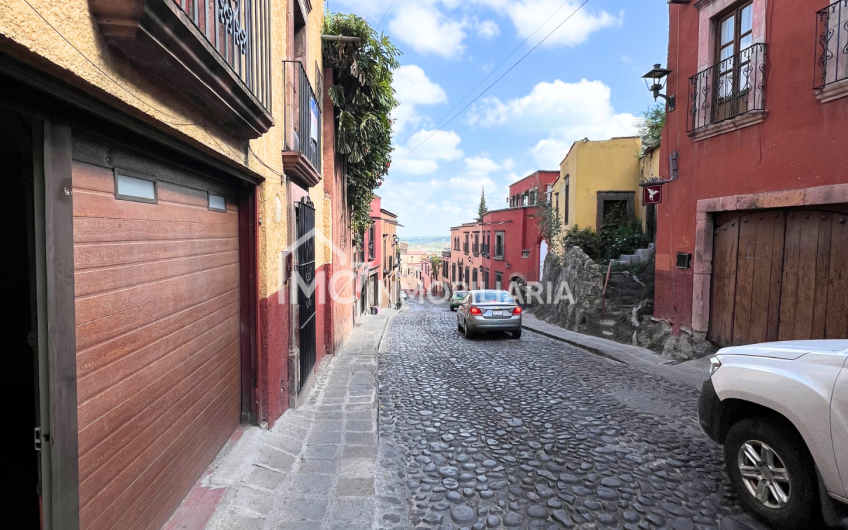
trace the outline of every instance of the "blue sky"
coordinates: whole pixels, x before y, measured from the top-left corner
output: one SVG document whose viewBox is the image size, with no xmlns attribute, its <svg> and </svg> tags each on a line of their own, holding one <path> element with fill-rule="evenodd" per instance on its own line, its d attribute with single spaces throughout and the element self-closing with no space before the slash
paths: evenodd
<svg viewBox="0 0 848 530">
<path fill-rule="evenodd" d="M 395 111 L 394 160 L 388 178 L 377 192 L 383 199 L 383 207 L 398 214 L 404 227 L 398 231 L 401 236 L 447 235 L 449 227 L 475 218 L 482 185 L 485 190 L 489 209 L 506 207 L 507 185 L 539 169 L 556 169 L 573 141 L 586 137 L 595 140 L 634 134 L 634 117 L 653 102 L 641 77 L 655 63 L 667 64 L 668 5 L 662 0 L 592 0 L 474 104 L 434 136 L 442 117 L 555 11 L 553 15 L 526 44 L 449 116 L 455 114 L 579 6 L 579 0 L 395 0 L 379 28 L 403 51 L 394 84 L 401 106 Z M 393 0 L 329 0 L 330 10 L 357 13 L 376 26 Z M 432 138 L 410 153 L 409 149 L 428 137 Z"/>
</svg>

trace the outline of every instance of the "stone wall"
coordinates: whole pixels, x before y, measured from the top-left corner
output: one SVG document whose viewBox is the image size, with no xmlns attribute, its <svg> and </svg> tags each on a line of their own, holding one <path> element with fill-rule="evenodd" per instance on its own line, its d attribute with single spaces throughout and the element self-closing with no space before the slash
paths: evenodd
<svg viewBox="0 0 848 530">
<path fill-rule="evenodd" d="M 604 284 L 607 268 L 593 261 L 578 246 L 565 250 L 564 258 L 551 252 L 546 260 L 542 286 L 549 286 L 551 296 L 534 299 L 528 310 L 539 318 L 573 331 L 646 348 L 673 360 L 689 360 L 707 355 L 715 351 L 715 347 L 707 341 L 705 335 L 686 328 L 673 329 L 671 323 L 653 317 L 654 277 L 654 264 L 652 260 L 641 268 L 612 272 L 604 297 Z M 570 292 L 571 298 L 561 295 Z"/>
</svg>

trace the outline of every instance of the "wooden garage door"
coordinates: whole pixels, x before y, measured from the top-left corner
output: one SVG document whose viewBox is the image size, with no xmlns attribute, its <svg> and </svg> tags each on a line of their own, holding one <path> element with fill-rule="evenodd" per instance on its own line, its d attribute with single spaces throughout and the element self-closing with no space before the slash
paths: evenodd
<svg viewBox="0 0 848 530">
<path fill-rule="evenodd" d="M 828 338 L 845 338 L 848 334 L 848 235 L 845 214 L 831 212 L 790 210 L 758 212 L 725 220 L 714 232 L 714 246 L 711 316 L 709 339 L 721 346 L 755 343 L 765 341 Z"/>
<path fill-rule="evenodd" d="M 240 422 L 238 213 L 235 191 L 218 182 L 166 171 L 157 175 L 158 203 L 152 204 L 116 199 L 113 169 L 76 161 L 73 168 L 73 185 L 80 496 L 80 517 L 82 529 L 160 528 Z M 209 190 L 226 198 L 226 213 L 209 210 L 207 196 Z"/>
</svg>

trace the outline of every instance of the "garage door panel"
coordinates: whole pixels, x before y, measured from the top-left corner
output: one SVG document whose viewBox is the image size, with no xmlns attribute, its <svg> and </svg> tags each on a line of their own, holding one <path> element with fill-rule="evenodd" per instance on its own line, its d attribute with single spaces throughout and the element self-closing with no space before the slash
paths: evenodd
<svg viewBox="0 0 848 530">
<path fill-rule="evenodd" d="M 196 239 L 222 239 L 238 237 L 238 226 L 231 224 L 210 224 L 186 222 L 156 221 L 94 218 L 74 218 L 74 243 L 81 243 L 149 241 L 178 241 Z"/>
<path fill-rule="evenodd" d="M 757 235 L 757 216 L 748 215 L 740 218 L 738 250 L 736 263 L 737 267 L 736 276 L 735 315 L 733 329 L 733 344 L 746 344 L 749 340 L 751 319 L 754 273 L 756 261 Z"/>
<path fill-rule="evenodd" d="M 208 299 L 201 299 L 198 303 L 178 312 L 170 314 L 164 318 L 149 325 L 145 325 L 114 338 L 94 345 L 84 350 L 79 350 L 77 355 L 78 375 L 82 377 L 118 359 L 131 354 L 215 313 L 220 310 L 222 305 L 237 304 L 239 299 L 237 290 L 231 290 L 222 295 L 214 296 Z"/>
<path fill-rule="evenodd" d="M 197 355 L 205 348 L 220 350 L 223 346 L 238 337 L 238 306 L 232 306 L 213 315 L 208 323 L 216 322 L 213 327 L 206 328 L 207 321 L 200 327 L 195 327 L 185 334 L 174 335 L 119 360 L 112 364 L 79 379 L 78 388 L 79 401 L 78 422 L 80 429 L 111 411 L 122 402 L 150 384 L 163 384 L 159 379 L 193 355 Z M 182 343 L 178 341 L 189 337 L 188 342 Z"/>
<path fill-rule="evenodd" d="M 213 269 L 147 284 L 140 286 L 135 286 L 105 294 L 78 298 L 76 302 L 77 323 L 82 324 L 106 317 L 137 307 L 167 299 L 177 294 L 190 290 L 206 291 L 206 286 L 215 283 L 220 277 L 231 277 L 238 274 L 238 265 L 228 265 L 217 269 Z"/>
<path fill-rule="evenodd" d="M 233 293 L 238 297 L 238 278 L 227 275 L 218 275 L 214 282 L 209 283 L 202 289 L 192 289 L 177 293 L 163 300 L 159 300 L 106 317 L 83 324 L 78 323 L 76 341 L 78 354 L 101 343 L 122 338 L 135 333 L 154 333 L 172 325 L 172 319 L 182 318 L 182 313 L 228 293 Z M 174 330 L 169 328 L 169 332 Z"/>
<path fill-rule="evenodd" d="M 710 326 L 710 339 L 721 345 L 728 345 L 732 342 L 733 324 L 733 306 L 735 301 L 736 279 L 736 266 L 738 255 L 738 249 L 739 219 L 733 219 L 715 229 L 715 245 L 713 275 L 713 287 Z"/>
<path fill-rule="evenodd" d="M 194 477 L 200 476 L 203 472 L 213 461 L 218 451 L 215 447 L 222 447 L 231 436 L 226 433 L 231 433 L 238 427 L 238 423 L 234 423 L 229 419 L 239 413 L 239 404 L 236 399 L 226 404 L 224 409 L 218 414 L 219 422 L 213 431 L 220 433 L 212 442 L 211 447 L 203 451 L 202 444 L 185 458 L 186 463 L 182 472 L 171 474 L 168 486 L 152 491 L 155 495 L 150 502 L 146 502 L 147 507 L 139 518 L 140 522 L 150 517 L 151 523 L 146 526 L 140 524 L 134 526 L 139 529 L 157 530 L 168 521 L 172 510 L 164 507 L 176 505 L 188 494 L 195 483 Z M 193 467 L 188 467 L 193 463 Z"/>
<path fill-rule="evenodd" d="M 114 219 L 127 219 L 157 221 L 188 222 L 215 224 L 224 224 L 237 223 L 238 214 L 234 207 L 230 212 L 229 204 L 227 213 L 211 211 L 205 208 L 197 207 L 190 207 L 185 205 L 165 202 L 160 204 L 153 204 L 122 200 L 116 200 L 112 194 L 75 188 L 74 205 L 74 217 L 98 217 Z"/>
<path fill-rule="evenodd" d="M 159 182 L 158 197 L 160 203 L 172 203 L 208 209 L 208 198 L 207 191 L 198 189 L 189 188 L 166 182 Z M 228 209 L 231 204 L 227 204 Z"/>
<path fill-rule="evenodd" d="M 81 465 L 80 488 L 80 501 L 82 506 L 95 502 L 99 493 L 108 497 L 110 489 L 124 491 L 156 455 L 163 454 L 183 428 L 204 412 L 208 404 L 225 395 L 226 390 L 238 376 L 238 359 L 229 359 L 226 364 L 219 364 L 214 374 L 218 377 L 209 377 L 204 386 L 195 386 L 193 395 L 183 396 L 182 401 L 177 401 L 169 408 L 163 408 L 157 420 L 139 432 L 137 436 L 124 445 L 117 446 L 110 454 L 110 458 L 99 458 L 100 450 L 89 454 L 88 458 L 81 459 L 81 464 L 85 461 L 87 473 L 83 477 Z M 106 445 L 114 445 L 117 440 L 110 436 Z M 230 344 L 226 351 L 231 353 L 238 345 Z"/>
<path fill-rule="evenodd" d="M 172 407 L 177 406 L 181 411 L 185 406 L 175 404 L 196 399 L 197 393 L 210 387 L 214 381 L 218 381 L 230 367 L 221 363 L 216 351 L 207 349 L 199 355 L 195 355 L 173 370 L 169 378 L 177 383 L 172 385 L 149 385 L 79 433 L 80 478 L 82 482 L 105 462 L 110 460 L 126 446 L 132 443 L 145 431 L 152 426 L 154 432 L 162 432 L 172 421 Z M 237 362 L 233 359 L 227 359 L 228 363 Z"/>
<path fill-rule="evenodd" d="M 773 247 L 771 257 L 771 269 L 769 289 L 770 290 L 769 299 L 768 316 L 766 338 L 767 341 L 777 341 L 779 336 L 780 303 L 782 288 L 782 276 L 784 256 L 784 244 L 786 224 L 786 217 L 784 212 L 773 212 L 773 218 L 774 224 Z"/>
<path fill-rule="evenodd" d="M 238 411 L 238 374 L 234 373 L 228 386 L 201 412 L 195 416 L 190 423 L 173 426 L 166 440 L 158 439 L 168 443 L 166 447 L 156 446 L 158 453 L 137 460 L 130 465 L 127 483 L 114 483 L 91 499 L 89 503 L 80 509 L 81 527 L 94 529 L 111 530 L 126 525 L 130 521 L 137 521 L 140 514 L 158 493 L 168 487 L 168 477 L 174 477 L 194 467 L 200 453 L 210 446 L 209 441 L 225 428 L 231 433 L 238 424 L 238 414 L 232 412 L 233 403 Z"/>
<path fill-rule="evenodd" d="M 236 251 L 238 250 L 238 238 L 225 238 L 223 239 L 176 240 L 169 241 L 105 243 L 79 244 L 75 249 L 75 262 L 79 263 L 78 271 L 84 271 L 88 269 L 143 263 L 154 263 L 158 261 Z"/>
<path fill-rule="evenodd" d="M 199 272 L 211 268 L 216 268 L 238 263 L 239 257 L 237 245 L 233 250 L 183 258 L 153 261 L 139 264 L 126 265 L 79 271 L 75 273 L 75 285 L 78 295 L 83 296 L 103 293 L 132 286 Z"/>
<path fill-rule="evenodd" d="M 81 162 L 74 162 L 73 167 L 73 185 L 75 190 L 85 190 L 111 194 L 114 195 L 115 190 L 114 185 L 114 171 L 110 168 L 103 167 Z"/>
</svg>

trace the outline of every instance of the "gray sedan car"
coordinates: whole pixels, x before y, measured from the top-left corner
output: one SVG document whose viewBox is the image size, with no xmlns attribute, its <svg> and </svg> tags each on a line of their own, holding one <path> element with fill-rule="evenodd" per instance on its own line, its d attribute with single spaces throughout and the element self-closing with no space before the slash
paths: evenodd
<svg viewBox="0 0 848 530">
<path fill-rule="evenodd" d="M 509 293 L 502 290 L 471 290 L 463 299 L 457 310 L 457 327 L 459 331 L 464 331 L 466 337 L 470 338 L 478 332 L 497 331 L 509 331 L 514 338 L 521 338 L 522 310 Z"/>
</svg>

